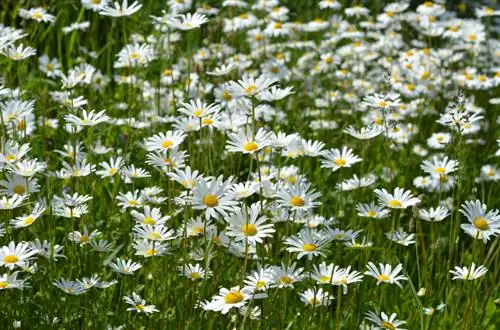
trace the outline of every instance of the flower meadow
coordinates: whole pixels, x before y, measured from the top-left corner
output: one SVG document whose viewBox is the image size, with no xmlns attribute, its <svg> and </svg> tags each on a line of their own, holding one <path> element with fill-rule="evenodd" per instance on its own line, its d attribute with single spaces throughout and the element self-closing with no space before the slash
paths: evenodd
<svg viewBox="0 0 500 330">
<path fill-rule="evenodd" d="M 2 0 L 0 4 L 0 277 L 0 329 L 499 329 L 500 297 L 500 167 L 500 60 L 499 9 L 495 1 L 426 1 L 256 0 L 252 1 L 134 0 Z"/>
</svg>

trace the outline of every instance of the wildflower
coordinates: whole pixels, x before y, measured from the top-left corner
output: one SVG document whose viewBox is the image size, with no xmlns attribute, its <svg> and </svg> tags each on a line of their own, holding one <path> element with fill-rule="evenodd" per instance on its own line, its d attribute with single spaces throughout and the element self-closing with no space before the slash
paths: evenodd
<svg viewBox="0 0 500 330">
<path fill-rule="evenodd" d="M 366 265 L 368 270 L 364 273 L 373 277 L 377 280 L 377 285 L 384 283 L 395 284 L 401 288 L 403 287 L 399 281 L 406 280 L 408 279 L 404 276 L 399 274 L 402 270 L 402 265 L 400 264 L 393 268 L 390 264 L 385 264 L 380 263 L 378 268 L 374 263 L 370 262 Z"/>
<path fill-rule="evenodd" d="M 379 199 L 382 205 L 386 206 L 393 209 L 403 209 L 420 203 L 420 199 L 413 197 L 410 191 L 406 191 L 402 188 L 397 187 L 399 188 L 395 188 L 394 193 L 390 194 L 386 189 L 376 189 L 375 193 Z"/>
<path fill-rule="evenodd" d="M 397 315 L 396 313 L 393 313 L 389 316 L 383 312 L 379 314 L 372 311 L 368 311 L 370 312 L 366 312 L 365 317 L 368 320 L 376 324 L 376 327 L 373 329 L 380 329 L 403 330 L 407 330 L 399 327 L 407 322 L 396 319 Z"/>
<path fill-rule="evenodd" d="M 124 0 L 121 4 L 117 1 L 114 2 L 114 7 L 106 3 L 102 8 L 100 8 L 99 14 L 104 16 L 119 17 L 123 17 L 132 15 L 138 11 L 142 8 L 142 4 L 135 1 L 129 6 L 128 4 L 128 0 Z"/>
<path fill-rule="evenodd" d="M 479 278 L 483 276 L 487 273 L 488 269 L 485 267 L 481 265 L 480 266 L 476 268 L 476 267 L 475 263 L 472 263 L 470 267 L 461 267 L 457 266 L 456 265 L 455 270 L 450 270 L 450 273 L 454 275 L 453 280 L 459 279 L 460 280 L 467 280 L 471 281 Z"/>
<path fill-rule="evenodd" d="M 211 301 L 203 307 L 205 310 L 212 311 L 221 312 L 222 314 L 226 314 L 233 308 L 240 308 L 244 306 L 246 301 L 251 298 L 250 292 L 248 290 L 242 289 L 238 286 L 230 288 L 232 289 L 221 288 L 218 295 L 213 297 Z"/>
<path fill-rule="evenodd" d="M 304 292 L 300 294 L 301 301 L 304 302 L 305 305 L 315 307 L 324 306 L 328 306 L 334 298 L 328 292 L 324 291 L 320 288 L 318 289 L 308 289 Z"/>
<path fill-rule="evenodd" d="M 155 312 L 159 312 L 155 305 L 146 305 L 146 301 L 140 296 L 134 292 L 133 292 L 131 296 L 124 296 L 123 298 L 127 304 L 131 305 L 132 307 L 127 308 L 127 311 L 130 311 L 140 313 L 151 314 Z"/>
</svg>

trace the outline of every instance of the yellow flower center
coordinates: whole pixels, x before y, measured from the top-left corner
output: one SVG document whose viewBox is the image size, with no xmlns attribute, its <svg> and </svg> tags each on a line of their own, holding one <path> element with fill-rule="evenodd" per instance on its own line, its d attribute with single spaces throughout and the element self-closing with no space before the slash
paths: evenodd
<svg viewBox="0 0 500 330">
<path fill-rule="evenodd" d="M 309 243 L 307 243 L 303 245 L 303 250 L 307 252 L 312 252 L 316 251 L 317 247 L 315 244 Z"/>
<path fill-rule="evenodd" d="M 143 221 L 144 224 L 151 225 L 155 225 L 156 223 L 156 222 L 153 218 L 149 217 L 145 217 Z"/>
<path fill-rule="evenodd" d="M 374 217 L 378 214 L 376 213 L 378 212 L 371 210 L 367 212 L 367 216 L 370 217 Z"/>
<path fill-rule="evenodd" d="M 238 291 L 231 291 L 225 295 L 224 299 L 225 303 L 230 304 L 236 304 L 244 300 L 244 297 L 242 293 Z"/>
<path fill-rule="evenodd" d="M 108 171 L 109 175 L 113 175 L 117 173 L 118 169 L 114 168 L 110 168 Z"/>
<path fill-rule="evenodd" d="M 29 216 L 25 218 L 23 222 L 24 225 L 30 225 L 34 222 L 34 218 L 31 216 Z"/>
<path fill-rule="evenodd" d="M 225 101 L 230 101 L 232 99 L 232 95 L 226 90 L 224 91 L 222 96 Z"/>
<path fill-rule="evenodd" d="M 247 94 L 251 94 L 255 93 L 258 89 L 257 86 L 253 85 L 248 86 L 245 90 L 246 95 Z"/>
<path fill-rule="evenodd" d="M 437 167 L 439 168 L 435 168 L 434 171 L 435 173 L 440 174 L 444 174 L 446 171 L 446 169 L 442 167 Z"/>
<path fill-rule="evenodd" d="M 377 276 L 377 280 L 381 281 L 386 282 L 390 280 L 390 277 L 389 276 L 385 274 L 380 274 L 382 275 Z"/>
<path fill-rule="evenodd" d="M 16 185 L 13 189 L 13 192 L 16 194 L 23 195 L 25 191 L 25 190 L 24 186 L 20 185 Z"/>
<path fill-rule="evenodd" d="M 308 300 L 311 305 L 316 306 L 321 304 L 321 301 L 318 299 L 314 297 L 312 298 L 311 298 Z"/>
<path fill-rule="evenodd" d="M 171 76 L 173 72 L 171 69 L 166 69 L 163 71 L 163 75 L 166 76 Z"/>
<path fill-rule="evenodd" d="M 139 205 L 138 201 L 134 200 L 130 200 L 129 202 L 128 200 L 128 204 L 132 206 L 137 206 Z"/>
<path fill-rule="evenodd" d="M 135 304 L 135 308 L 140 311 L 144 311 L 145 307 L 145 306 L 141 304 L 137 304 L 136 306 Z"/>
<path fill-rule="evenodd" d="M 15 263 L 19 261 L 19 258 L 15 255 L 8 255 L 4 257 L 4 263 L 8 264 Z"/>
<path fill-rule="evenodd" d="M 388 203 L 389 207 L 396 208 L 402 208 L 403 206 L 401 202 L 397 200 L 390 200 Z"/>
<path fill-rule="evenodd" d="M 252 236 L 256 235 L 258 231 L 256 226 L 253 224 L 244 224 L 242 228 L 242 232 L 247 236 Z"/>
<path fill-rule="evenodd" d="M 331 277 L 329 276 L 323 275 L 325 276 L 321 276 L 319 279 L 320 282 L 322 283 L 326 283 L 330 282 Z"/>
<path fill-rule="evenodd" d="M 147 238 L 151 240 L 157 240 L 161 239 L 161 235 L 160 234 L 156 232 L 151 232 L 153 233 L 148 234 Z"/>
<path fill-rule="evenodd" d="M 158 251 L 154 249 L 147 249 L 145 252 L 145 253 L 147 256 L 151 256 L 156 255 Z"/>
<path fill-rule="evenodd" d="M 213 194 L 206 194 L 203 199 L 203 203 L 208 207 L 213 207 L 217 205 L 218 201 L 217 196 Z"/>
<path fill-rule="evenodd" d="M 190 274 L 190 278 L 197 279 L 201 277 L 200 273 L 198 272 L 193 272 L 191 273 Z"/>
<path fill-rule="evenodd" d="M 290 284 L 292 283 L 292 279 L 291 278 L 287 276 L 282 276 L 284 277 L 280 277 L 279 282 L 282 284 Z"/>
<path fill-rule="evenodd" d="M 346 160 L 341 158 L 337 159 L 334 162 L 337 166 L 341 167 L 345 166 L 346 162 Z"/>
<path fill-rule="evenodd" d="M 424 6 L 428 7 L 432 7 L 433 5 L 434 4 L 430 1 L 426 1 L 425 3 L 424 1 Z"/>
<path fill-rule="evenodd" d="M 253 141 L 251 141 L 244 144 L 243 149 L 248 152 L 252 152 L 258 149 L 258 144 Z"/>
<path fill-rule="evenodd" d="M 162 144 L 162 148 L 167 149 L 173 146 L 174 142 L 173 144 L 173 141 L 169 140 L 165 140 Z"/>
<path fill-rule="evenodd" d="M 266 282 L 262 280 L 258 280 L 260 281 L 257 281 L 256 286 L 257 289 L 263 289 L 265 287 L 266 283 Z"/>
<path fill-rule="evenodd" d="M 202 120 L 202 124 L 205 125 L 209 125 L 213 124 L 214 120 L 213 122 L 213 119 L 209 118 L 205 118 Z"/>
<path fill-rule="evenodd" d="M 305 202 L 300 196 L 293 196 L 290 201 L 290 202 L 293 206 L 300 207 L 304 206 Z"/>
<path fill-rule="evenodd" d="M 15 155 L 9 155 L 5 157 L 5 161 L 6 160 L 9 162 L 15 161 L 17 158 L 17 156 Z"/>
<path fill-rule="evenodd" d="M 489 229 L 489 225 L 487 221 L 484 217 L 476 217 L 474 220 L 474 226 L 480 230 L 487 230 Z"/>
<path fill-rule="evenodd" d="M 192 113 L 197 117 L 201 117 L 203 115 L 204 111 L 201 109 L 197 109 Z"/>
<path fill-rule="evenodd" d="M 396 328 L 393 324 L 387 321 L 382 321 L 381 324 L 381 328 L 384 329 L 395 330 Z"/>
<path fill-rule="evenodd" d="M 387 102 L 383 100 L 381 101 L 380 101 L 377 103 L 378 107 L 383 108 L 387 107 L 389 105 L 388 102 Z"/>
<path fill-rule="evenodd" d="M 0 281 L 0 289 L 4 289 L 8 287 L 9 285 L 9 283 L 5 281 Z"/>
</svg>

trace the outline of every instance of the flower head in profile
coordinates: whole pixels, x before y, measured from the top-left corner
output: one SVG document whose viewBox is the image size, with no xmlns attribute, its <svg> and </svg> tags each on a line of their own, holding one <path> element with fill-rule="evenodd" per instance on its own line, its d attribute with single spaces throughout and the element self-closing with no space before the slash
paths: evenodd
<svg viewBox="0 0 500 330">
<path fill-rule="evenodd" d="M 221 312 L 222 314 L 226 314 L 233 308 L 240 308 L 244 306 L 247 300 L 251 299 L 251 292 L 246 289 L 241 289 L 238 285 L 229 289 L 223 288 L 219 289 L 219 294 L 213 297 L 211 301 L 203 306 L 204 310 L 210 311 Z"/>
<path fill-rule="evenodd" d="M 142 5 L 138 1 L 134 1 L 129 7 L 128 0 L 124 0 L 121 4 L 117 1 L 114 2 L 113 5 L 107 4 L 100 9 L 99 14 L 105 16 L 118 17 L 122 17 L 129 16 L 135 13 L 141 9 Z"/>
<path fill-rule="evenodd" d="M 172 18 L 167 21 L 167 25 L 175 29 L 186 31 L 198 28 L 209 20 L 207 18 L 205 15 L 195 12 L 194 14 L 189 13 L 176 16 Z"/>
<path fill-rule="evenodd" d="M 123 298 L 127 304 L 131 305 L 132 307 L 127 308 L 127 311 L 130 311 L 140 313 L 151 314 L 159 311 L 156 307 L 155 305 L 147 305 L 145 300 L 140 296 L 134 292 L 129 296 L 124 296 Z"/>
<path fill-rule="evenodd" d="M 406 191 L 402 188 L 396 187 L 393 194 L 389 193 L 386 189 L 376 189 L 375 193 L 379 199 L 380 203 L 385 206 L 394 209 L 404 209 L 408 207 L 413 206 L 420 203 L 420 199 L 412 196 L 411 191 Z"/>
<path fill-rule="evenodd" d="M 407 330 L 404 328 L 399 327 L 407 322 L 406 321 L 396 320 L 397 314 L 393 313 L 389 316 L 383 312 L 379 314 L 372 311 L 370 311 L 365 314 L 366 315 L 366 319 L 372 322 L 377 326 L 372 329 L 379 329 L 402 330 Z"/>
<path fill-rule="evenodd" d="M 481 265 L 480 266 L 476 268 L 476 267 L 475 263 L 472 263 L 470 267 L 461 267 L 457 266 L 456 265 L 455 270 L 450 270 L 450 273 L 454 275 L 453 280 L 466 280 L 470 281 L 478 279 L 478 278 L 483 276 L 487 273 L 488 269 L 485 267 Z"/>
<path fill-rule="evenodd" d="M 403 286 L 398 282 L 404 280 L 408 280 L 406 276 L 400 275 L 399 274 L 403 269 L 401 264 L 399 264 L 394 268 L 389 264 L 385 264 L 380 263 L 378 267 L 372 262 L 367 263 L 367 271 L 364 273 L 373 277 L 377 280 L 377 285 L 384 283 L 395 284 L 401 288 Z"/>
</svg>

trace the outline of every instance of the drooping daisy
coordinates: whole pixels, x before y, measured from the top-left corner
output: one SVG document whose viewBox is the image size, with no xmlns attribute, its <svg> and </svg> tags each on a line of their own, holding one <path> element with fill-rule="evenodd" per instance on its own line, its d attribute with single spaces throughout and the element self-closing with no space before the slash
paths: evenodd
<svg viewBox="0 0 500 330">
<path fill-rule="evenodd" d="M 22 216 L 18 217 L 15 219 L 11 220 L 11 225 L 16 229 L 27 227 L 33 224 L 43 213 L 46 209 L 46 205 L 37 202 L 29 214 L 25 214 Z"/>
<path fill-rule="evenodd" d="M 57 287 L 67 294 L 76 295 L 80 295 L 86 293 L 88 290 L 83 284 L 77 281 L 66 280 L 65 278 L 60 278 L 62 279 L 53 282 L 53 285 Z"/>
<path fill-rule="evenodd" d="M 420 203 L 420 199 L 412 196 L 411 191 L 406 191 L 402 188 L 396 187 L 393 194 L 389 193 L 386 189 L 377 189 L 374 191 L 381 203 L 383 205 L 393 209 L 404 209 L 408 207 L 413 206 Z"/>
<path fill-rule="evenodd" d="M 352 149 L 348 148 L 344 146 L 342 150 L 338 149 L 331 149 L 325 152 L 323 152 L 322 156 L 323 158 L 321 162 L 321 168 L 329 168 L 333 170 L 331 171 L 335 171 L 341 168 L 346 167 L 350 167 L 354 164 L 360 162 L 362 159 L 354 154 Z"/>
<path fill-rule="evenodd" d="M 392 265 L 379 263 L 379 268 L 373 262 L 369 262 L 367 265 L 368 270 L 364 273 L 373 277 L 377 280 L 377 285 L 384 283 L 395 284 L 401 288 L 402 288 L 402 284 L 398 282 L 403 280 L 407 280 L 407 277 L 399 274 L 402 270 L 402 266 L 403 265 L 399 264 L 393 269 Z"/>
<path fill-rule="evenodd" d="M 419 215 L 420 219 L 427 221 L 438 222 L 444 220 L 449 214 L 450 216 L 450 211 L 446 208 L 442 206 L 439 206 L 435 208 L 425 209 L 419 209 Z"/>
<path fill-rule="evenodd" d="M 453 280 L 467 280 L 471 281 L 483 276 L 487 273 L 488 269 L 485 267 L 481 265 L 480 266 L 476 268 L 476 267 L 475 263 L 472 263 L 470 267 L 461 267 L 457 266 L 456 265 L 455 270 L 450 270 L 450 273 L 454 275 Z"/>
<path fill-rule="evenodd" d="M 415 234 L 409 234 L 404 231 L 403 228 L 399 228 L 399 229 L 393 232 L 389 232 L 385 233 L 386 238 L 399 244 L 404 246 L 408 246 L 415 243 Z"/>
</svg>

